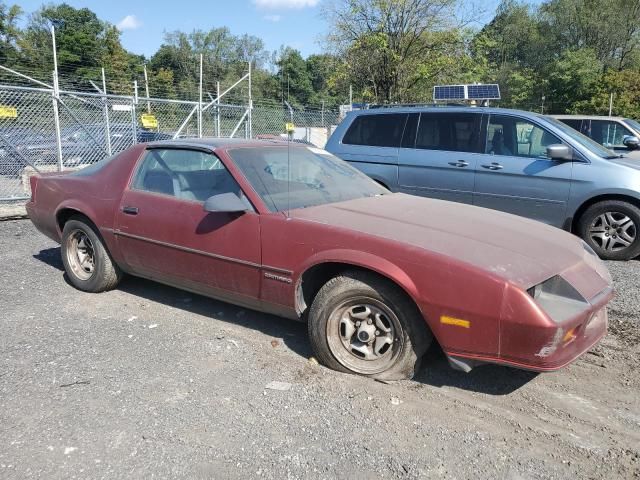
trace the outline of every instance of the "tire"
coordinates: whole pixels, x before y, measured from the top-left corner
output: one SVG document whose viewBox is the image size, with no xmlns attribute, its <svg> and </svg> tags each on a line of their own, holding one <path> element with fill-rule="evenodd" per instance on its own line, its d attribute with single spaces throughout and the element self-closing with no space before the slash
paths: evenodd
<svg viewBox="0 0 640 480">
<path fill-rule="evenodd" d="M 320 363 L 334 370 L 362 375 L 382 380 L 399 380 L 413 377 L 422 356 L 432 342 L 432 336 L 420 312 L 405 292 L 387 280 L 367 272 L 347 271 L 328 281 L 320 290 L 311 305 L 308 317 L 308 331 L 313 350 Z"/>
<path fill-rule="evenodd" d="M 640 255 L 640 209 L 634 205 L 624 201 L 616 200 L 607 200 L 592 205 L 580 217 L 578 225 L 578 232 L 581 237 L 603 260 L 629 260 Z"/>
<path fill-rule="evenodd" d="M 61 249 L 62 259 L 66 273 L 71 283 L 81 291 L 96 293 L 111 290 L 117 286 L 123 275 L 121 271 L 111 258 L 94 226 L 83 216 L 73 216 L 65 223 L 62 234 Z"/>
</svg>

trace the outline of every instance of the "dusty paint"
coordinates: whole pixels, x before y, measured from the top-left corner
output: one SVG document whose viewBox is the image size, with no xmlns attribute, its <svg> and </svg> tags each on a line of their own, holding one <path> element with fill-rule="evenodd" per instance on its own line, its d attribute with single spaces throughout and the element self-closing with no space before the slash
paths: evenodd
<svg viewBox="0 0 640 480">
<path fill-rule="evenodd" d="M 561 342 L 563 338 L 564 332 L 562 328 L 558 328 L 555 333 L 550 343 L 541 348 L 539 352 L 535 354 L 535 356 L 543 358 L 549 357 L 551 355 L 556 351 Z"/>
</svg>

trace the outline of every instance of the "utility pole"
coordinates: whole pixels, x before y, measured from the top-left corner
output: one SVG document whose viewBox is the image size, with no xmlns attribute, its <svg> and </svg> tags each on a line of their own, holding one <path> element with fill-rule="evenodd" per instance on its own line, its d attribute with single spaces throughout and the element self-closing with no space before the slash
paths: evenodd
<svg viewBox="0 0 640 480">
<path fill-rule="evenodd" d="M 350 85 L 349 88 L 349 111 L 352 111 L 353 109 L 353 92 L 352 85 Z"/>
<path fill-rule="evenodd" d="M 541 100 L 541 114 L 544 114 L 544 107 L 545 97 L 546 96 L 542 95 Z"/>
<path fill-rule="evenodd" d="M 614 95 L 612 91 L 610 94 L 609 111 L 609 117 L 613 116 L 612 115 L 613 99 L 613 97 Z"/>
</svg>

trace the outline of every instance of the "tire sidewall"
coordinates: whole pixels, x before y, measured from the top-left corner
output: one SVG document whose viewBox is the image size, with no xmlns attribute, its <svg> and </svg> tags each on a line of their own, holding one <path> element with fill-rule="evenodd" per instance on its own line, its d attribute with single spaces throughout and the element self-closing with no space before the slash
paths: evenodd
<svg viewBox="0 0 640 480">
<path fill-rule="evenodd" d="M 407 299 L 400 293 L 390 288 L 375 288 L 365 279 L 361 279 L 354 276 L 343 275 L 330 280 L 320 291 L 316 297 L 310 309 L 308 317 L 310 338 L 314 352 L 325 365 L 335 370 L 386 380 L 395 380 L 412 377 L 422 354 L 427 349 L 430 342 L 430 335 L 419 335 L 418 329 L 415 323 L 415 310 Z M 342 364 L 334 354 L 329 345 L 327 329 L 330 317 L 336 308 L 345 302 L 356 297 L 363 299 L 369 298 L 383 304 L 394 313 L 398 320 L 400 325 L 396 335 L 394 360 L 388 369 L 378 373 L 366 374 L 350 370 L 347 366 Z"/>
<path fill-rule="evenodd" d="M 640 210 L 634 206 L 622 201 L 606 201 L 590 206 L 580 218 L 579 231 L 581 237 L 598 255 L 602 260 L 629 260 L 637 257 L 640 253 Z M 608 252 L 601 249 L 590 237 L 589 232 L 592 223 L 596 217 L 604 213 L 612 211 L 623 213 L 629 217 L 635 224 L 636 230 L 636 238 L 633 244 L 623 250 L 614 252 Z"/>
<path fill-rule="evenodd" d="M 106 261 L 109 261 L 101 240 L 94 230 L 86 223 L 76 219 L 69 219 L 64 226 L 61 244 L 62 261 L 69 281 L 77 288 L 84 291 L 94 291 L 98 290 L 105 275 Z M 68 261 L 68 251 L 71 234 L 79 229 L 88 236 L 93 246 L 94 254 L 94 269 L 93 273 L 89 279 L 84 280 L 76 276 Z"/>
</svg>

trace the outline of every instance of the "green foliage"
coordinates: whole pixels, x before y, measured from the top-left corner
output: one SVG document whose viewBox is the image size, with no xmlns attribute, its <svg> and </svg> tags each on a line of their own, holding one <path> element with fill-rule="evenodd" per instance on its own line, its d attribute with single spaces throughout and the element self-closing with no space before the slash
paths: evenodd
<svg viewBox="0 0 640 480">
<path fill-rule="evenodd" d="M 470 29 L 458 18 L 465 0 L 333 0 L 322 3 L 328 24 L 327 52 L 303 58 L 299 51 L 285 46 L 277 52 L 268 52 L 261 39 L 251 35 L 235 35 L 226 27 L 167 33 L 161 46 L 149 59 L 128 52 L 121 43 L 119 30 L 86 8 L 76 8 L 64 3 L 45 5 L 25 19 L 21 7 L 0 2 L 0 63 L 49 83 L 53 64 L 50 26 L 55 25 L 60 72 L 64 87 L 93 90 L 89 80 L 99 83 L 104 66 L 109 93 L 132 94 L 134 79 L 144 93 L 143 69 L 146 64 L 151 96 L 197 99 L 202 54 L 204 91 L 215 94 L 218 81 L 224 90 L 252 68 L 252 92 L 255 102 L 282 110 L 282 100 L 287 100 L 295 107 L 333 108 L 347 102 L 351 87 L 355 102 L 430 102 L 434 84 L 497 82 L 501 86 L 503 106 L 539 110 L 544 99 L 545 111 L 608 114 L 610 94 L 614 92 L 614 113 L 640 118 L 640 2 L 636 0 L 547 0 L 535 5 L 525 0 L 502 0 L 492 20 L 480 29 Z M 229 101 L 246 100 L 246 81 L 225 98 Z"/>
</svg>

